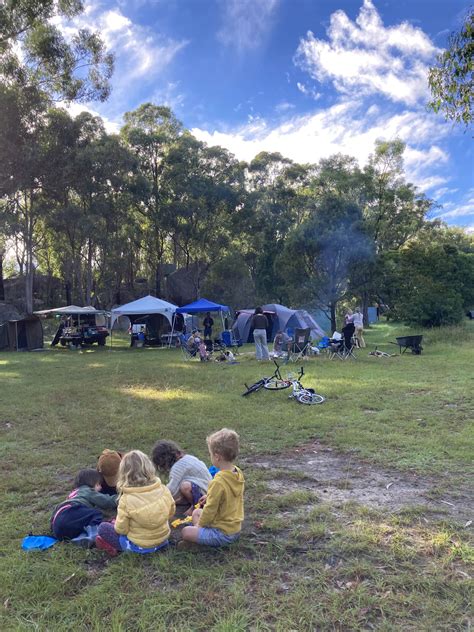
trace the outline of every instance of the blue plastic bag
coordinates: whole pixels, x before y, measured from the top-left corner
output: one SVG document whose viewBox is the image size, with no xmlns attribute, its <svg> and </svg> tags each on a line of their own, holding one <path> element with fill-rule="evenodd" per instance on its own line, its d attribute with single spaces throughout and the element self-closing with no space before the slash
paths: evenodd
<svg viewBox="0 0 474 632">
<path fill-rule="evenodd" d="M 48 536 L 42 535 L 28 535 L 23 539 L 22 544 L 22 549 L 29 551 L 36 550 L 45 550 L 51 547 L 59 541 L 56 538 Z"/>
</svg>

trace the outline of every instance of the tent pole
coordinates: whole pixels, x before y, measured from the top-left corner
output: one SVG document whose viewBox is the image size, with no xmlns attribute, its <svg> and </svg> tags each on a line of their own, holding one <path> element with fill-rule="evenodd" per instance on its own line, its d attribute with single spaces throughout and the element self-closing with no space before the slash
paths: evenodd
<svg viewBox="0 0 474 632">
<path fill-rule="evenodd" d="M 176 317 L 176 311 L 173 315 L 172 324 L 172 328 L 170 338 L 168 344 L 168 348 L 170 348 L 173 337 L 175 321 Z"/>
</svg>

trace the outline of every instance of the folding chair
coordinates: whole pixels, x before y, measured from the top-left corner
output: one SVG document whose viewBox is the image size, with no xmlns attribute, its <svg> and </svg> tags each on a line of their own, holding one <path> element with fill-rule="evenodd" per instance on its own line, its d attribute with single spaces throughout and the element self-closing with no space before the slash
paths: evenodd
<svg viewBox="0 0 474 632">
<path fill-rule="evenodd" d="M 294 337 L 293 341 L 289 342 L 288 351 L 288 361 L 296 362 L 304 358 L 308 353 L 310 345 L 310 328 L 302 329 L 295 329 Z"/>
<path fill-rule="evenodd" d="M 238 348 L 242 346 L 242 340 L 236 338 L 233 331 L 227 330 L 222 332 L 221 337 L 221 342 L 224 348 L 230 348 L 234 354 L 238 354 Z"/>
<path fill-rule="evenodd" d="M 180 342 L 180 346 L 183 357 L 184 360 L 199 359 L 199 355 L 197 347 L 190 348 L 187 343 L 190 336 L 184 334 L 180 334 L 179 338 Z"/>
</svg>

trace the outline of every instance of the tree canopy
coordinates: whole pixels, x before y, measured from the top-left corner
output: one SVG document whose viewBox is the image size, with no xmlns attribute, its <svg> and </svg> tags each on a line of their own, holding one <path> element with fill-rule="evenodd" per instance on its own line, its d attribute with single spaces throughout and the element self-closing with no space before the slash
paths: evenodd
<svg viewBox="0 0 474 632">
<path fill-rule="evenodd" d="M 471 6 L 467 13 L 460 30 L 451 35 L 447 49 L 437 57 L 437 65 L 430 69 L 429 76 L 429 84 L 433 98 L 429 103 L 429 107 L 435 111 L 443 113 L 446 119 L 465 125 L 466 127 L 470 126 L 473 120 L 474 80 L 474 10 Z"/>
</svg>

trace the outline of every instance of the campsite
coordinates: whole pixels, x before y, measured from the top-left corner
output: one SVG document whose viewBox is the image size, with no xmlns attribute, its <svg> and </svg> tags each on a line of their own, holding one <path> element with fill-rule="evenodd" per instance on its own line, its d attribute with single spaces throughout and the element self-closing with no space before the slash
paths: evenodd
<svg viewBox="0 0 474 632">
<path fill-rule="evenodd" d="M 27 629 L 32 623 L 40 629 L 100 629 L 105 620 L 116 629 L 181 629 L 185 619 L 194 630 L 301 629 L 411 629 L 444 629 L 449 615 L 449 629 L 464 629 L 467 619 L 472 553 L 470 541 L 472 429 L 471 363 L 474 331 L 470 326 L 462 330 L 465 346 L 455 344 L 461 330 L 426 331 L 423 355 L 399 354 L 388 342 L 409 330 L 381 322 L 366 333 L 368 346 L 397 352 L 393 357 L 379 360 L 359 351 L 356 361 L 338 362 L 317 356 L 304 361 L 307 382 L 328 398 L 322 406 L 294 407 L 283 392 L 258 392 L 246 400 L 241 397 L 244 383 L 259 377 L 269 368 L 254 361 L 251 345 L 241 347 L 238 366 L 184 361 L 178 348 L 130 349 L 126 332 L 116 336 L 113 346 L 67 350 L 55 347 L 38 354 L 5 353 L 0 356 L 2 446 L 4 517 L 1 537 L 6 544 L 1 559 L 2 629 Z M 221 424 L 235 428 L 243 438 L 240 464 L 247 478 L 245 534 L 230 551 L 181 552 L 176 550 L 144 560 L 128 556 L 108 560 L 105 554 L 61 542 L 47 552 L 26 553 L 19 548 L 23 535 L 48 532 L 50 509 L 67 492 L 73 472 L 85 464 L 93 464 L 104 446 L 125 450 L 136 446 L 148 453 L 158 437 L 177 439 L 187 450 L 206 460 L 205 436 Z"/>
<path fill-rule="evenodd" d="M 0 632 L 471 632 L 473 627 L 474 521 L 474 324 L 473 53 L 474 7 L 464 0 L 331 0 L 6 0 L 0 3 L 0 378 Z"/>
</svg>

